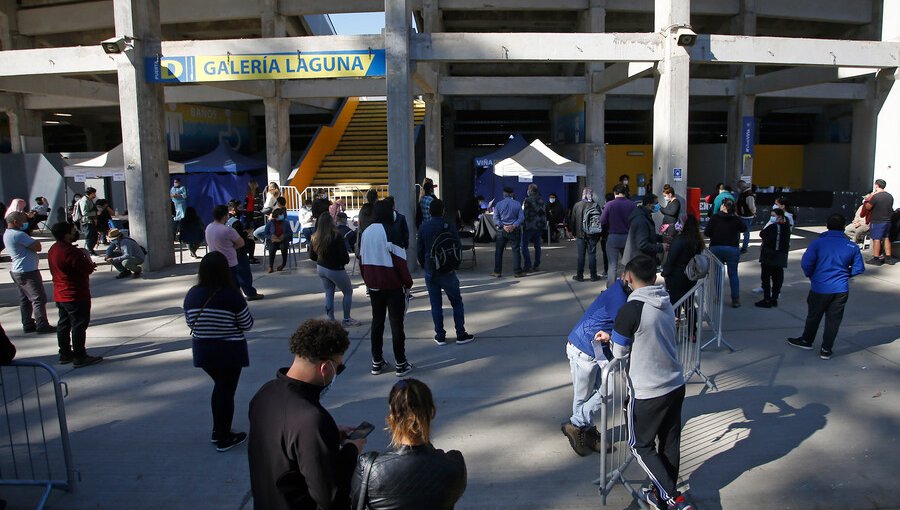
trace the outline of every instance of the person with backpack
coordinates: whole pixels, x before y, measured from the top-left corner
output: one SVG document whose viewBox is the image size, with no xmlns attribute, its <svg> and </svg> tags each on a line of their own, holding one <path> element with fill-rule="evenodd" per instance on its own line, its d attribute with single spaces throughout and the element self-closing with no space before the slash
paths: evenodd
<svg viewBox="0 0 900 510">
<path fill-rule="evenodd" d="M 651 193 L 643 195 L 640 207 L 633 210 L 629 218 L 629 230 L 622 260 L 623 265 L 627 265 L 632 259 L 641 254 L 647 255 L 656 260 L 659 254 L 663 253 L 662 236 L 656 233 L 656 226 L 650 214 L 660 211 L 660 207 L 657 196 Z"/>
<path fill-rule="evenodd" d="M 609 260 L 608 271 L 614 274 L 607 278 L 607 289 L 611 286 L 614 281 L 618 280 L 621 274 L 620 262 L 623 256 L 628 236 L 631 214 L 635 208 L 635 203 L 626 197 L 626 189 L 621 183 L 613 187 L 614 200 L 606 204 L 603 209 L 600 220 L 602 229 L 608 232 L 607 246 L 608 262 Z"/>
<path fill-rule="evenodd" d="M 527 197 L 523 203 L 524 218 L 522 243 L 521 247 L 524 261 L 523 271 L 527 273 L 539 271 L 541 259 L 541 240 L 542 234 L 547 228 L 547 217 L 544 208 L 544 203 L 542 199 L 537 185 L 531 182 L 527 189 Z M 531 264 L 531 259 L 528 247 L 530 243 L 534 244 L 535 255 L 534 260 L 534 265 Z"/>
<path fill-rule="evenodd" d="M 122 279 L 130 276 L 134 278 L 140 278 L 142 271 L 142 265 L 145 259 L 146 253 L 144 249 L 133 239 L 124 235 L 117 229 L 114 228 L 109 230 L 107 236 L 110 241 L 110 244 L 107 250 L 105 260 L 111 264 L 120 272 L 116 279 Z"/>
<path fill-rule="evenodd" d="M 763 299 L 755 303 L 755 306 L 763 308 L 778 307 L 778 299 L 784 279 L 784 270 L 787 266 L 790 243 L 790 228 L 783 210 L 773 208 L 769 221 L 759 234 L 762 239 L 762 247 L 760 256 L 762 288 L 764 293 Z"/>
<path fill-rule="evenodd" d="M 77 202 L 73 211 L 73 221 L 81 226 L 82 235 L 85 237 L 85 247 L 92 257 L 98 255 L 94 250 L 98 240 L 97 221 L 98 212 L 94 201 L 96 198 L 96 189 L 92 187 L 88 187 L 85 191 L 85 195 Z"/>
<path fill-rule="evenodd" d="M 585 187 L 582 193 L 582 199 L 573 206 L 572 213 L 569 219 L 569 229 L 576 238 L 576 247 L 578 256 L 576 270 L 573 280 L 580 282 L 584 281 L 584 272 L 585 256 L 587 255 L 591 281 L 599 281 L 600 277 L 597 273 L 596 248 L 602 231 L 600 210 L 593 198 L 593 188 Z"/>
<path fill-rule="evenodd" d="M 743 241 L 740 253 L 746 253 L 749 245 L 750 231 L 756 212 L 755 197 L 755 193 L 752 186 L 741 180 L 738 184 L 739 195 L 736 203 L 738 216 L 744 224 L 745 228 L 743 236 Z"/>
<path fill-rule="evenodd" d="M 440 199 L 435 198 L 430 201 L 429 208 L 430 219 L 420 226 L 418 234 L 417 259 L 424 271 L 426 287 L 428 291 L 435 333 L 434 342 L 440 346 L 446 345 L 446 333 L 444 326 L 441 291 L 446 293 L 452 307 L 456 334 L 456 345 L 462 345 L 474 341 L 475 337 L 466 331 L 465 326 L 464 307 L 460 291 L 460 286 L 456 271 L 461 260 L 461 246 L 458 232 L 443 220 L 444 206 Z"/>
</svg>

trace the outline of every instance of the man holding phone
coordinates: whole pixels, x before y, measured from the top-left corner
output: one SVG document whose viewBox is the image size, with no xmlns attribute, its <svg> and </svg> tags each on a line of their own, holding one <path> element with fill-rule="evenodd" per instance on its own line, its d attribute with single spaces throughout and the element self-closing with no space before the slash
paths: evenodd
<svg viewBox="0 0 900 510">
<path fill-rule="evenodd" d="M 350 482 L 359 454 L 363 451 L 368 433 L 375 428 L 365 422 L 359 427 L 338 426 L 330 414 L 320 403 L 320 395 L 344 369 L 343 358 L 349 343 L 347 332 L 338 322 L 311 319 L 304 322 L 290 338 L 290 348 L 294 358 L 291 367 L 279 369 L 275 379 L 265 384 L 251 400 L 249 416 L 250 420 L 248 451 L 251 483 L 255 509 L 327 509 L 348 507 Z"/>
</svg>

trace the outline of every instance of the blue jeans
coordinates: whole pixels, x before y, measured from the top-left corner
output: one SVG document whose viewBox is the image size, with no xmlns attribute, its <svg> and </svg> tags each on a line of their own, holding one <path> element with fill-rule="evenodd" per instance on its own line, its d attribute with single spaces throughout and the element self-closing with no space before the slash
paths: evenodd
<svg viewBox="0 0 900 510">
<path fill-rule="evenodd" d="M 746 251 L 749 245 L 750 231 L 751 226 L 754 218 L 741 218 L 741 221 L 744 223 L 745 227 L 742 246 L 741 250 Z"/>
<path fill-rule="evenodd" d="M 596 250 L 598 239 L 595 235 L 587 238 L 580 237 L 576 239 L 577 259 L 577 264 L 576 275 L 583 278 L 583 273 L 585 261 L 585 256 L 587 253 L 589 270 L 592 278 L 597 277 L 597 269 Z"/>
<path fill-rule="evenodd" d="M 460 291 L 459 281 L 454 270 L 446 273 L 432 272 L 425 270 L 425 282 L 429 297 L 434 328 L 437 337 L 442 339 L 446 337 L 444 326 L 441 290 L 446 293 L 453 310 L 454 322 L 457 338 L 465 334 L 464 307 Z"/>
<path fill-rule="evenodd" d="M 334 313 L 334 299 L 336 287 L 341 290 L 343 297 L 342 305 L 343 307 L 343 320 L 351 319 L 352 295 L 353 290 L 351 280 L 344 269 L 336 270 L 326 268 L 317 264 L 317 273 L 322 281 L 325 294 L 325 303 L 326 313 L 330 320 L 335 320 Z"/>
<path fill-rule="evenodd" d="M 239 286 L 247 297 L 256 295 L 258 292 L 252 285 L 253 279 L 248 257 L 239 255 L 238 258 L 238 264 L 230 268 L 235 281 Z"/>
<path fill-rule="evenodd" d="M 524 269 L 528 270 L 532 269 L 531 260 L 528 245 L 533 242 L 535 254 L 533 267 L 537 268 L 541 262 L 541 250 L 542 230 L 525 230 L 522 237 L 521 249 L 524 260 Z"/>
<path fill-rule="evenodd" d="M 502 274 L 503 254 L 506 244 L 510 244 L 513 257 L 514 273 L 522 273 L 520 248 L 521 242 L 521 230 L 517 228 L 511 232 L 507 232 L 500 227 L 497 230 L 497 235 L 495 243 L 495 258 L 494 273 Z"/>
<path fill-rule="evenodd" d="M 738 267 L 740 256 L 739 248 L 734 246 L 728 246 L 718 245 L 710 247 L 710 251 L 721 261 L 727 266 L 727 271 L 731 292 L 732 301 L 739 299 L 739 288 Z"/>
<path fill-rule="evenodd" d="M 601 366 L 596 359 L 584 353 L 571 343 L 567 343 L 566 353 L 569 360 L 574 392 L 572 414 L 570 421 L 574 426 L 584 429 L 594 426 L 593 417 L 600 409 L 602 404 L 600 388 L 602 382 L 600 378 L 601 374 Z M 600 363 L 606 364 L 606 360 L 602 360 Z"/>
</svg>

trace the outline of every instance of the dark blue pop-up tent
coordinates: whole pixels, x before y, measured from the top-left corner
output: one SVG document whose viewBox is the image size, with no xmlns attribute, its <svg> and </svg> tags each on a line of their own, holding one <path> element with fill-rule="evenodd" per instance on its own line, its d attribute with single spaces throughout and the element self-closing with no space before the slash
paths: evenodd
<svg viewBox="0 0 900 510">
<path fill-rule="evenodd" d="M 517 200 L 521 201 L 526 197 L 526 193 L 529 182 L 520 182 L 518 175 L 497 176 L 494 167 L 497 163 L 520 153 L 530 146 L 526 139 L 517 133 L 509 137 L 509 141 L 502 147 L 494 152 L 474 159 L 475 173 L 475 195 L 483 195 L 487 201 L 494 200 L 494 204 L 502 199 L 503 188 L 507 186 L 513 188 Z M 538 185 L 542 197 L 546 200 L 550 193 L 555 193 L 562 204 L 569 208 L 568 192 L 570 184 L 564 183 L 562 177 L 564 172 L 560 171 L 559 175 L 550 176 L 545 173 L 533 176 L 532 181 Z"/>
<path fill-rule="evenodd" d="M 194 207 L 205 223 L 212 222 L 212 210 L 215 205 L 223 205 L 232 199 L 244 200 L 248 190 L 247 183 L 252 180 L 257 181 L 261 189 L 265 187 L 266 181 L 265 169 L 267 164 L 260 160 L 241 155 L 225 144 L 221 142 L 212 152 L 184 162 L 184 184 L 188 189 L 188 207 Z"/>
</svg>

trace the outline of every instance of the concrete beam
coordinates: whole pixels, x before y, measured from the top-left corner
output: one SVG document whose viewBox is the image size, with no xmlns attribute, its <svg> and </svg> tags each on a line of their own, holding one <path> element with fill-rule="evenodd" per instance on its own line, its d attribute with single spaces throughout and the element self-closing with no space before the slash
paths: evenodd
<svg viewBox="0 0 900 510">
<path fill-rule="evenodd" d="M 217 102 L 240 101 L 259 101 L 261 97 L 255 94 L 251 94 L 235 90 L 207 85 L 179 85 L 175 86 L 167 86 L 164 90 L 165 103 L 200 103 Z"/>
<path fill-rule="evenodd" d="M 464 96 L 468 95 L 483 96 L 536 95 L 561 95 L 584 94 L 589 92 L 587 80 L 584 76 L 556 77 L 537 76 L 533 77 L 463 77 L 444 76 L 440 77 L 439 93 L 443 96 Z"/>
<path fill-rule="evenodd" d="M 368 12 L 384 12 L 384 0 L 279 0 L 279 9 L 281 13 L 287 16 L 300 16 L 312 14 L 330 14 L 345 13 Z M 410 0 L 410 5 L 413 10 L 419 10 L 422 4 L 421 0 Z"/>
<path fill-rule="evenodd" d="M 116 72 L 117 68 L 116 62 L 113 57 L 104 53 L 99 44 L 95 46 L 86 47 L 82 46 L 72 47 L 0 51 L 0 77 L 54 74 L 61 75 L 69 74 L 106 73 Z"/>
<path fill-rule="evenodd" d="M 846 83 L 823 83 L 821 84 L 761 94 L 756 97 L 777 97 L 799 99 L 814 99 L 845 100 L 849 101 L 864 100 L 867 98 L 868 87 L 864 84 Z"/>
<path fill-rule="evenodd" d="M 761 37 L 718 35 L 700 35 L 695 46 L 688 49 L 692 63 L 782 65 L 805 66 L 883 68 L 900 66 L 900 42 L 860 41 L 770 37 Z"/>
<path fill-rule="evenodd" d="M 761 17 L 767 17 L 783 19 L 807 21 L 858 24 L 867 24 L 872 22 L 872 0 L 866 0 L 851 2 L 844 0 L 794 0 L 787 2 L 783 0 L 755 0 L 756 8 L 756 14 Z"/>
<path fill-rule="evenodd" d="M 258 80 L 260 81 L 244 81 L 222 82 L 210 82 L 207 84 L 211 87 L 219 88 L 257 97 L 258 98 L 275 97 L 275 82 L 270 80 L 268 81 Z"/>
<path fill-rule="evenodd" d="M 28 95 L 24 97 L 24 108 L 31 110 L 55 110 L 84 108 L 101 107 L 118 106 L 118 101 L 97 100 L 60 96 Z"/>
<path fill-rule="evenodd" d="M 104 102 L 118 103 L 118 87 L 113 84 L 54 76 L 29 77 L 12 77 L 0 78 L 0 90 L 28 94 L 59 95 L 75 98 L 98 100 Z"/>
<path fill-rule="evenodd" d="M 589 6 L 589 0 L 439 0 L 440 10 L 488 10 L 511 11 L 541 11 L 562 10 L 577 11 L 586 10 Z"/>
<path fill-rule="evenodd" d="M 691 14 L 730 16 L 737 15 L 740 11 L 740 0 L 691 0 L 690 5 Z M 607 0 L 606 11 L 613 12 L 653 13 L 655 8 L 654 4 L 654 0 Z"/>
<path fill-rule="evenodd" d="M 618 87 L 624 84 L 649 74 L 654 70 L 655 64 L 651 62 L 621 62 L 605 68 L 602 73 L 592 78 L 591 88 L 591 92 L 597 94 L 605 93 Z"/>
<path fill-rule="evenodd" d="M 744 92 L 748 95 L 755 95 L 830 82 L 874 73 L 878 70 L 874 68 L 830 68 L 791 68 L 746 78 Z"/>
<path fill-rule="evenodd" d="M 437 92 L 438 86 L 438 74 L 435 64 L 423 63 L 419 63 L 412 77 L 415 84 L 418 88 L 427 94 L 433 94 Z"/>
<path fill-rule="evenodd" d="M 382 96 L 386 95 L 385 80 L 377 78 L 360 78 L 358 79 L 324 79 L 302 80 L 289 80 L 283 84 L 281 92 L 283 98 L 288 99 L 315 98 L 351 97 L 362 96 Z"/>
<path fill-rule="evenodd" d="M 604 61 L 608 62 L 635 61 L 658 61 L 661 57 L 661 36 L 653 33 L 459 33 L 428 33 L 411 35 L 411 59 L 421 61 L 464 62 L 474 61 L 487 62 Z"/>
<path fill-rule="evenodd" d="M 357 50 L 369 48 L 380 49 L 384 47 L 382 35 L 352 35 L 348 36 L 327 36 L 283 37 L 248 39 L 237 39 L 197 41 L 167 41 L 162 43 L 163 55 L 223 55 L 229 52 L 233 54 L 264 53 L 286 53 L 325 51 Z"/>
</svg>

